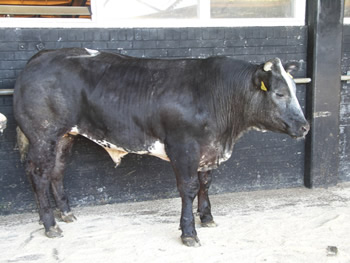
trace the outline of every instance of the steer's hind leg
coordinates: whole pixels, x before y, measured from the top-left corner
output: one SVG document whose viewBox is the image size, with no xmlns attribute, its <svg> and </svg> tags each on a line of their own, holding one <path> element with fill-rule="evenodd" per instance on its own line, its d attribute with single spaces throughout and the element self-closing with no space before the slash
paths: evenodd
<svg viewBox="0 0 350 263">
<path fill-rule="evenodd" d="M 211 205 L 209 199 L 208 192 L 212 179 L 210 170 L 206 172 L 198 172 L 198 176 L 200 184 L 200 189 L 198 193 L 198 211 L 200 218 L 202 227 L 215 227 L 216 223 L 214 222 L 213 217 L 211 213 Z"/>
<path fill-rule="evenodd" d="M 62 232 L 55 222 L 54 215 L 51 207 L 49 198 L 50 192 L 51 173 L 54 165 L 54 159 L 55 143 L 48 143 L 42 140 L 37 140 L 36 143 L 30 143 L 29 148 L 27 162 L 27 172 L 29 179 L 32 184 L 34 193 L 37 200 L 38 207 L 40 219 L 44 226 L 46 235 L 51 238 L 60 237 Z"/>
<path fill-rule="evenodd" d="M 51 184 L 53 194 L 56 204 L 60 210 L 58 215 L 61 220 L 67 223 L 72 222 L 77 219 L 76 218 L 71 211 L 69 205 L 67 196 L 64 190 L 63 182 L 65 165 L 66 158 L 70 155 L 70 152 L 74 142 L 74 136 L 67 134 L 58 140 L 56 149 L 55 164 L 52 172 L 51 179 L 52 177 Z"/>
<path fill-rule="evenodd" d="M 181 238 L 184 245 L 189 246 L 200 246 L 195 227 L 195 223 L 193 213 L 193 201 L 199 190 L 199 182 L 197 174 L 199 155 L 199 145 L 195 142 L 187 142 L 184 144 L 177 143 L 166 145 L 166 150 L 169 157 L 176 176 L 178 190 L 180 194 L 182 202 L 182 209 L 181 213 L 180 226 L 182 233 Z"/>
</svg>

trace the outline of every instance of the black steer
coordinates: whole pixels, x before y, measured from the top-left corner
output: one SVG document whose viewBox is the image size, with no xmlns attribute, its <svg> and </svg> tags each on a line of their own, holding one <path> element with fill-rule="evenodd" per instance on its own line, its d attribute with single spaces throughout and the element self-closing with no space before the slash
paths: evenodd
<svg viewBox="0 0 350 263">
<path fill-rule="evenodd" d="M 305 136 L 310 128 L 304 116 L 296 97 L 294 82 L 289 74 L 296 67 L 295 63 L 283 67 L 280 60 L 276 58 L 260 65 L 256 65 L 226 57 L 213 57 L 205 59 L 143 59 L 85 49 L 75 48 L 40 52 L 30 60 L 16 82 L 14 96 L 14 112 L 18 125 L 18 143 L 22 154 L 27 151 L 26 171 L 33 186 L 41 219 L 48 237 L 59 237 L 62 232 L 55 222 L 54 215 L 49 203 L 50 187 L 64 222 L 69 222 L 75 219 L 68 204 L 68 200 L 63 188 L 63 174 L 66 157 L 72 147 L 75 135 L 82 135 L 103 147 L 109 154 L 115 163 L 119 164 L 122 157 L 129 153 L 152 155 L 171 162 L 176 177 L 178 190 L 182 199 L 181 226 L 183 243 L 188 246 L 199 245 L 193 217 L 193 200 L 198 194 L 198 209 L 201 221 L 204 226 L 215 226 L 208 196 L 208 191 L 211 181 L 210 171 L 230 157 L 235 143 L 242 133 L 252 128 L 284 133 L 296 138 Z"/>
</svg>

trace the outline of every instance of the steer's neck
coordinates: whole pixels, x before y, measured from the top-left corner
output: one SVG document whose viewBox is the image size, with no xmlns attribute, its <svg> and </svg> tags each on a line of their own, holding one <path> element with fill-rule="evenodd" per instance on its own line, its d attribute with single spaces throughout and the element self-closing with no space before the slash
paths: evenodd
<svg viewBox="0 0 350 263">
<path fill-rule="evenodd" d="M 250 106 L 256 95 L 255 88 L 252 80 L 257 67 L 247 63 L 240 64 L 235 61 L 228 60 L 215 66 L 215 81 L 213 91 L 213 103 L 216 103 L 215 110 L 217 124 L 222 135 L 229 140 L 236 141 L 241 134 L 250 128 L 251 124 L 251 118 L 252 112 L 250 112 L 251 107 Z"/>
</svg>

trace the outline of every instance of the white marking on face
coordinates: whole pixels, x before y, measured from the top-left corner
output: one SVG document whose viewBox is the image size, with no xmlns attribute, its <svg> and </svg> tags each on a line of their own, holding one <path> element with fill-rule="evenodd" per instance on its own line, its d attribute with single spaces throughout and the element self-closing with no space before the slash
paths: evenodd
<svg viewBox="0 0 350 263">
<path fill-rule="evenodd" d="M 303 115 L 303 113 L 300 105 L 296 96 L 296 92 L 294 86 L 296 84 L 294 84 L 292 79 L 287 73 L 280 62 L 277 64 L 280 70 L 282 76 L 286 82 L 291 95 L 291 107 L 295 108 L 298 112 L 299 110 L 299 114 Z"/>
</svg>

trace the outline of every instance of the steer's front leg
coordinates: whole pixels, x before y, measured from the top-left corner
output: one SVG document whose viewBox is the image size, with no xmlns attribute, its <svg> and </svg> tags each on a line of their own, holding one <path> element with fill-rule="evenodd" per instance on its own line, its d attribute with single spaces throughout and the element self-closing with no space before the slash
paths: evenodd
<svg viewBox="0 0 350 263">
<path fill-rule="evenodd" d="M 182 207 L 180 223 L 182 233 L 181 238 L 184 245 L 192 247 L 200 246 L 200 244 L 195 227 L 195 224 L 193 212 L 193 201 L 199 190 L 199 182 L 197 172 L 199 160 L 199 145 L 195 142 L 188 142 L 185 144 L 166 144 L 166 150 L 175 173 L 177 182 L 177 187 L 181 197 L 182 203 Z"/>
</svg>

